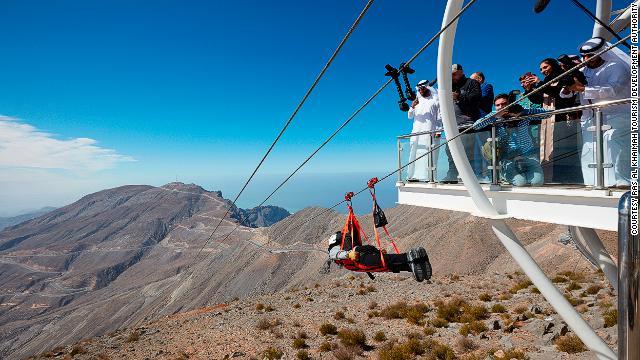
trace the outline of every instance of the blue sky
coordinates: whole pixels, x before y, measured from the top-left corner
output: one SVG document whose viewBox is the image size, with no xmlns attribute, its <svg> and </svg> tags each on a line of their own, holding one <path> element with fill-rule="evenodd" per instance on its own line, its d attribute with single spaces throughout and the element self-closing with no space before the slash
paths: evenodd
<svg viewBox="0 0 640 360">
<path fill-rule="evenodd" d="M 229 199 L 236 193 L 366 1 L 280 2 L 251 1 L 237 2 L 157 0 L 153 1 L 49 1 L 11 0 L 0 3 L 2 57 L 0 63 L 0 114 L 33 143 L 26 150 L 37 148 L 40 140 L 61 143 L 65 154 L 79 151 L 83 154 L 58 158 L 71 164 L 0 161 L 0 214 L 49 205 L 59 206 L 75 200 L 84 194 L 113 186 L 136 183 L 159 185 L 175 180 L 197 183 L 211 190 L 221 189 Z M 240 206 L 252 207 L 270 192 L 272 185 L 301 161 L 384 81 L 384 64 L 396 65 L 413 54 L 439 28 L 446 1 L 376 1 L 264 166 Z M 517 88 L 517 76 L 526 71 L 537 72 L 539 59 L 574 52 L 578 44 L 590 36 L 593 22 L 566 1 L 553 1 L 543 14 L 533 14 L 533 1 L 478 0 L 464 17 L 458 29 L 454 61 L 462 64 L 468 74 L 481 69 L 498 91 Z M 395 167 L 395 136 L 410 131 L 411 123 L 397 110 L 395 89 L 389 87 L 310 163 L 293 185 L 297 192 L 276 196 L 271 203 L 295 209 L 308 205 L 330 205 L 341 199 L 340 184 L 355 186 L 360 175 L 363 187 L 368 177 L 384 174 Z M 437 42 L 412 65 L 418 72 L 411 80 L 435 77 Z M 77 138 L 83 144 L 66 147 Z M 591 9 L 596 0 L 583 1 Z M 300 199 L 310 195 L 307 205 Z M 624 3 L 614 0 L 614 8 Z"/>
</svg>

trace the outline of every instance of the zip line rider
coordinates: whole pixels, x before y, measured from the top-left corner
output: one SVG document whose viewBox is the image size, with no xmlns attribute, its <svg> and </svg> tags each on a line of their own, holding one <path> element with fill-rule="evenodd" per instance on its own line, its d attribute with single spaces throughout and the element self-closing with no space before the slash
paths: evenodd
<svg viewBox="0 0 640 360">
<path fill-rule="evenodd" d="M 421 247 L 415 248 L 406 253 L 400 253 L 393 239 L 386 228 L 388 222 L 384 213 L 377 203 L 375 192 L 375 185 L 379 178 L 371 178 L 367 184 L 372 197 L 373 207 L 372 211 L 374 236 L 378 246 L 364 245 L 361 237 L 368 241 L 366 234 L 362 230 L 351 205 L 351 199 L 354 195 L 352 191 L 346 194 L 345 198 L 349 212 L 344 227 L 329 238 L 328 245 L 329 258 L 327 268 L 331 261 L 349 270 L 359 272 L 366 272 L 369 277 L 373 279 L 372 272 L 392 272 L 397 273 L 403 271 L 412 272 L 416 281 L 420 282 L 430 279 L 432 275 L 432 270 L 426 250 Z M 389 254 L 382 248 L 378 228 L 382 228 L 390 240 L 396 254 Z"/>
<path fill-rule="evenodd" d="M 420 282 L 431 279 L 432 274 L 432 270 L 426 250 L 421 247 L 417 247 L 406 253 L 394 254 L 389 254 L 382 251 L 382 255 L 389 271 L 394 273 L 403 272 L 412 272 L 416 281 Z M 341 248 L 340 244 L 343 237 L 343 233 L 340 230 L 329 238 L 329 259 L 340 264 L 340 261 L 349 260 L 369 268 L 374 269 L 382 266 L 381 251 L 373 245 L 361 245 L 348 249 Z M 345 237 L 345 243 L 351 243 L 351 237 L 348 232 Z"/>
</svg>

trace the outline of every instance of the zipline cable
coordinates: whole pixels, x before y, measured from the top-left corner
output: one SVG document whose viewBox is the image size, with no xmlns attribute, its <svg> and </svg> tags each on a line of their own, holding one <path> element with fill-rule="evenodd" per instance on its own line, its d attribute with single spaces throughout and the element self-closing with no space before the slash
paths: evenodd
<svg viewBox="0 0 640 360">
<path fill-rule="evenodd" d="M 381 93 L 393 80 L 390 78 L 379 88 L 357 109 L 328 137 L 289 175 L 257 206 L 262 206 L 298 172 L 303 167 L 325 146 L 345 127 Z M 471 0 L 468 4 L 463 7 L 454 18 L 431 37 L 412 57 L 407 60 L 401 68 L 407 67 L 433 43 L 437 40 L 441 33 L 442 33 L 458 20 L 458 18 L 477 0 Z M 224 237 L 222 241 L 224 241 L 239 227 L 239 223 L 235 228 Z"/>
<path fill-rule="evenodd" d="M 237 201 L 266 159 L 291 123 L 292 121 L 317 85 L 344 45 L 356 28 L 364 16 L 371 6 L 374 0 L 369 0 L 347 32 L 335 50 L 303 97 L 278 134 L 249 177 L 245 182 L 241 189 L 232 202 L 214 229 L 198 252 L 196 258 L 206 246 L 229 213 L 236 205 Z"/>
<path fill-rule="evenodd" d="M 583 61 L 552 79 L 539 87 L 517 99 L 513 102 L 504 107 L 501 111 L 502 112 L 521 102 L 530 96 L 539 92 L 561 78 L 585 66 L 588 60 L 583 60 Z M 405 168 L 442 147 L 446 145 L 451 141 L 471 131 L 474 128 L 470 126 L 457 134 L 441 143 L 430 150 L 404 165 L 380 178 L 379 177 L 378 183 L 401 171 Z M 621 44 L 631 37 L 631 33 L 621 39 L 617 42 L 601 50 L 593 55 L 593 57 L 599 56 Z M 296 228 L 299 228 L 305 225 L 309 222 L 347 201 L 342 200 L 319 214 L 309 219 Z M 495 113 L 490 113 L 476 122 L 481 122 L 495 116 Z M 357 196 L 368 189 L 366 185 L 364 188 L 354 193 L 353 197 Z M 286 230 L 283 234 L 273 241 L 282 238 L 286 234 Z M 540 116 L 545 115 L 542 112 Z"/>
</svg>

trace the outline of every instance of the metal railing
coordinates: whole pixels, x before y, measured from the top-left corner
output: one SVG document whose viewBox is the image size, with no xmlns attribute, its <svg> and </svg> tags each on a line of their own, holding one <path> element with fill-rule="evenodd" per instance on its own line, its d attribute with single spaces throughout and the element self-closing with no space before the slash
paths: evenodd
<svg viewBox="0 0 640 360">
<path fill-rule="evenodd" d="M 621 198 L 619 204 L 618 243 L 618 356 L 620 360 L 640 359 L 640 242 L 637 228 L 631 229 L 632 224 L 631 217 L 634 211 L 637 216 L 637 197 L 633 199 L 630 192 L 626 192 Z M 632 204 L 632 200 L 636 200 L 635 209 Z"/>
<path fill-rule="evenodd" d="M 496 129 L 501 125 L 525 119 L 546 118 L 554 115 L 563 114 L 586 110 L 593 110 L 594 114 L 595 125 L 586 130 L 595 133 L 595 162 L 587 166 L 596 169 L 595 189 L 605 189 L 605 169 L 614 166 L 609 163 L 604 163 L 604 132 L 612 128 L 611 126 L 603 124 L 602 109 L 631 103 L 631 98 L 625 99 L 605 101 L 594 104 L 583 105 L 540 113 L 495 121 L 491 126 L 491 135 L 487 141 L 492 143 L 490 164 L 487 168 L 491 170 L 492 176 L 492 185 L 500 185 L 500 179 L 499 174 L 500 164 L 497 148 L 498 139 Z M 397 136 L 398 165 L 398 169 L 402 168 L 402 140 L 410 139 L 417 136 L 428 136 L 430 147 L 428 151 L 432 152 L 427 157 L 428 178 L 425 182 L 435 182 L 436 161 L 434 161 L 432 151 L 435 146 L 435 139 L 441 135 L 442 131 L 440 128 L 439 130 L 419 132 L 401 135 Z M 398 181 L 403 183 L 402 172 L 398 170 Z M 469 127 L 460 127 L 461 131 Z M 566 120 L 569 121 L 580 121 L 578 120 Z"/>
</svg>

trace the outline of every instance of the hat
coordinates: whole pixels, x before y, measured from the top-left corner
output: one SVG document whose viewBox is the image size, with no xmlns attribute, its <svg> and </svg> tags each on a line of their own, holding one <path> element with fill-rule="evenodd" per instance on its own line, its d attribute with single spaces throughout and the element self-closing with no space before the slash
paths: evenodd
<svg viewBox="0 0 640 360">
<path fill-rule="evenodd" d="M 459 64 L 453 64 L 452 67 L 452 71 L 463 71 L 463 69 L 461 65 Z"/>
<path fill-rule="evenodd" d="M 334 234 L 329 238 L 329 245 L 330 247 L 334 245 L 338 244 L 342 237 L 342 233 L 340 232 L 338 232 Z"/>
<path fill-rule="evenodd" d="M 582 44 L 579 48 L 579 52 L 583 55 L 593 54 L 596 53 L 601 50 L 606 43 L 606 42 L 603 38 L 599 37 L 595 37 L 588 40 Z"/>
</svg>

